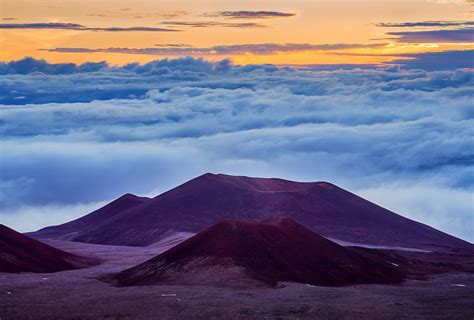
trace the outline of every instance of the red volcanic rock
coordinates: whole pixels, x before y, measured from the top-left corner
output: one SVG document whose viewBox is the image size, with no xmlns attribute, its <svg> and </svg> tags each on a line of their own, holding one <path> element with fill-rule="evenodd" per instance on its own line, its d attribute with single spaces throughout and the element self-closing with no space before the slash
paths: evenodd
<svg viewBox="0 0 474 320">
<path fill-rule="evenodd" d="M 83 223 L 92 214 L 98 219 L 86 223 L 86 227 L 66 224 L 46 229 L 55 238 L 67 236 L 70 240 L 93 243 L 117 245 L 147 246 L 160 240 L 171 232 L 187 232 L 196 233 L 223 219 L 261 220 L 282 217 L 293 219 L 307 228 L 325 237 L 356 243 L 364 243 L 374 245 L 404 247 L 444 251 L 452 250 L 473 251 L 473 245 L 425 225 L 403 217 L 327 182 L 295 182 L 278 179 L 254 178 L 216 174 L 204 174 L 152 199 L 141 200 L 126 210 L 122 208 L 103 217 L 96 214 L 107 206 L 83 218 Z M 34 236 L 44 236 L 46 230 L 42 230 Z"/>
<path fill-rule="evenodd" d="M 229 286 L 244 287 L 250 285 L 263 285 L 274 286 L 280 281 L 289 281 L 324 286 L 340 286 L 370 283 L 393 284 L 400 283 L 404 276 L 389 262 L 376 257 L 363 256 L 349 248 L 343 247 L 318 235 L 289 219 L 279 219 L 262 223 L 232 220 L 222 221 L 158 256 L 137 266 L 119 273 L 112 277 L 118 286 L 164 284 Z"/>
<path fill-rule="evenodd" d="M 47 245 L 15 231 L 3 225 L 0 225 L 0 272 L 18 273 L 19 272 L 30 272 L 47 273 L 82 268 L 98 264 L 95 260 L 74 255 Z"/>
</svg>

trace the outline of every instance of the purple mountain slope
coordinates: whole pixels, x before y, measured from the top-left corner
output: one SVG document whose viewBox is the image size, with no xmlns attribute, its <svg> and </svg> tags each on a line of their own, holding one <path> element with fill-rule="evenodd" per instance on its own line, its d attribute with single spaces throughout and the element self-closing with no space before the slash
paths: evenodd
<svg viewBox="0 0 474 320">
<path fill-rule="evenodd" d="M 55 248 L 36 240 L 15 231 L 5 226 L 0 224 L 0 272 L 7 272 L 11 273 L 28 272 L 48 273 L 53 272 L 83 268 L 100 263 L 93 259 L 86 258 L 75 255 Z"/>
<path fill-rule="evenodd" d="M 80 219 L 61 225 L 44 229 L 32 234 L 36 237 L 69 239 L 75 241 L 103 244 L 145 246 L 152 244 L 174 232 L 199 232 L 219 221 L 226 219 L 260 220 L 283 217 L 292 219 L 309 229 L 325 237 L 351 242 L 385 246 L 405 247 L 441 251 L 473 251 L 473 245 L 423 224 L 406 218 L 372 203 L 358 196 L 327 182 L 296 182 L 279 179 L 255 178 L 217 174 L 205 174 L 151 199 L 134 197 L 130 195 L 119 198 L 106 206 Z"/>
</svg>

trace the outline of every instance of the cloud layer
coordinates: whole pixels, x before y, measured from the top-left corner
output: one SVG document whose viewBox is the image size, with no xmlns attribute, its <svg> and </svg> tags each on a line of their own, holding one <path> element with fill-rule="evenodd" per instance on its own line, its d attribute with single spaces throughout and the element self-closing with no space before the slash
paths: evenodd
<svg viewBox="0 0 474 320">
<path fill-rule="evenodd" d="M 49 218 L 43 225 L 52 223 L 53 212 L 75 211 L 70 206 L 85 206 L 108 200 L 127 192 L 150 195 L 167 189 L 204 172 L 217 172 L 258 176 L 272 176 L 305 181 L 327 180 L 363 195 L 396 211 L 472 241 L 472 199 L 466 195 L 474 190 L 474 143 L 473 72 L 469 70 L 434 71 L 402 70 L 397 68 L 341 69 L 321 71 L 280 68 L 269 65 L 234 66 L 226 60 L 214 63 L 196 59 L 158 60 L 145 65 L 133 64 L 122 67 L 110 67 L 104 64 L 88 64 L 80 66 L 51 65 L 36 60 L 3 65 L 0 81 L 1 115 L 0 129 L 2 136 L 0 199 L 4 206 L 0 212 L 0 218 L 24 230 L 42 226 L 20 223 L 27 213 L 36 209 Z"/>
</svg>

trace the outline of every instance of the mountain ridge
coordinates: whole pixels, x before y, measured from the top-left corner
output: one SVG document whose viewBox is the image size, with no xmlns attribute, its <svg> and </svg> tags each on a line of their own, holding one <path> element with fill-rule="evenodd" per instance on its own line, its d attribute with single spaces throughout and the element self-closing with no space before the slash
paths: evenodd
<svg viewBox="0 0 474 320">
<path fill-rule="evenodd" d="M 67 236 L 70 240 L 102 244 L 146 246 L 158 241 L 170 230 L 196 233 L 223 219 L 260 220 L 282 217 L 293 219 L 313 231 L 323 236 L 350 242 L 424 249 L 431 250 L 473 250 L 473 245 L 421 223 L 411 220 L 381 207 L 337 186 L 327 182 L 297 182 L 274 178 L 257 178 L 207 173 L 186 182 L 151 199 L 143 199 L 134 205 L 113 214 L 85 230 L 75 229 L 73 235 L 67 224 L 49 228 L 46 231 L 54 231 L 53 237 Z M 43 229 L 32 235 L 36 237 L 48 237 L 48 233 Z"/>
</svg>

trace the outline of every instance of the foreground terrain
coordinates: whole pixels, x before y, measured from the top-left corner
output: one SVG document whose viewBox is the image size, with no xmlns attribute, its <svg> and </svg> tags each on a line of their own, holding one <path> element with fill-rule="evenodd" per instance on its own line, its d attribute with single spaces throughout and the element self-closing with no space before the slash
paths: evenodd
<svg viewBox="0 0 474 320">
<path fill-rule="evenodd" d="M 126 194 L 94 212 L 64 224 L 45 228 L 29 235 L 57 249 L 100 263 L 89 268 L 49 273 L 0 274 L 0 319 L 94 319 L 101 318 L 124 319 L 428 319 L 473 319 L 474 310 L 474 245 L 385 209 L 327 182 L 304 183 L 275 179 L 209 174 L 205 174 L 153 198 L 147 198 Z"/>
<path fill-rule="evenodd" d="M 46 274 L 14 274 L 0 273 L 0 319 L 48 319 L 52 318 L 85 319 L 109 318 L 114 319 L 223 319 L 398 319 L 402 318 L 417 319 L 472 319 L 474 312 L 474 274 L 463 272 L 443 273 L 431 276 L 427 280 L 406 280 L 400 285 L 366 285 L 332 288 L 284 282 L 278 289 L 264 288 L 242 290 L 197 286 L 150 286 L 116 287 L 96 279 L 103 274 L 120 271 L 149 259 L 164 251 L 174 244 L 168 241 L 144 248 L 97 245 L 72 242 L 49 240 L 45 242 L 60 249 L 84 256 L 92 256 L 103 260 L 102 264 L 91 268 Z M 435 255 L 434 260 L 463 264 L 467 270 L 472 270 L 474 263 L 472 257 L 462 257 Z M 408 255 L 430 255 L 426 253 L 404 252 Z"/>
</svg>

